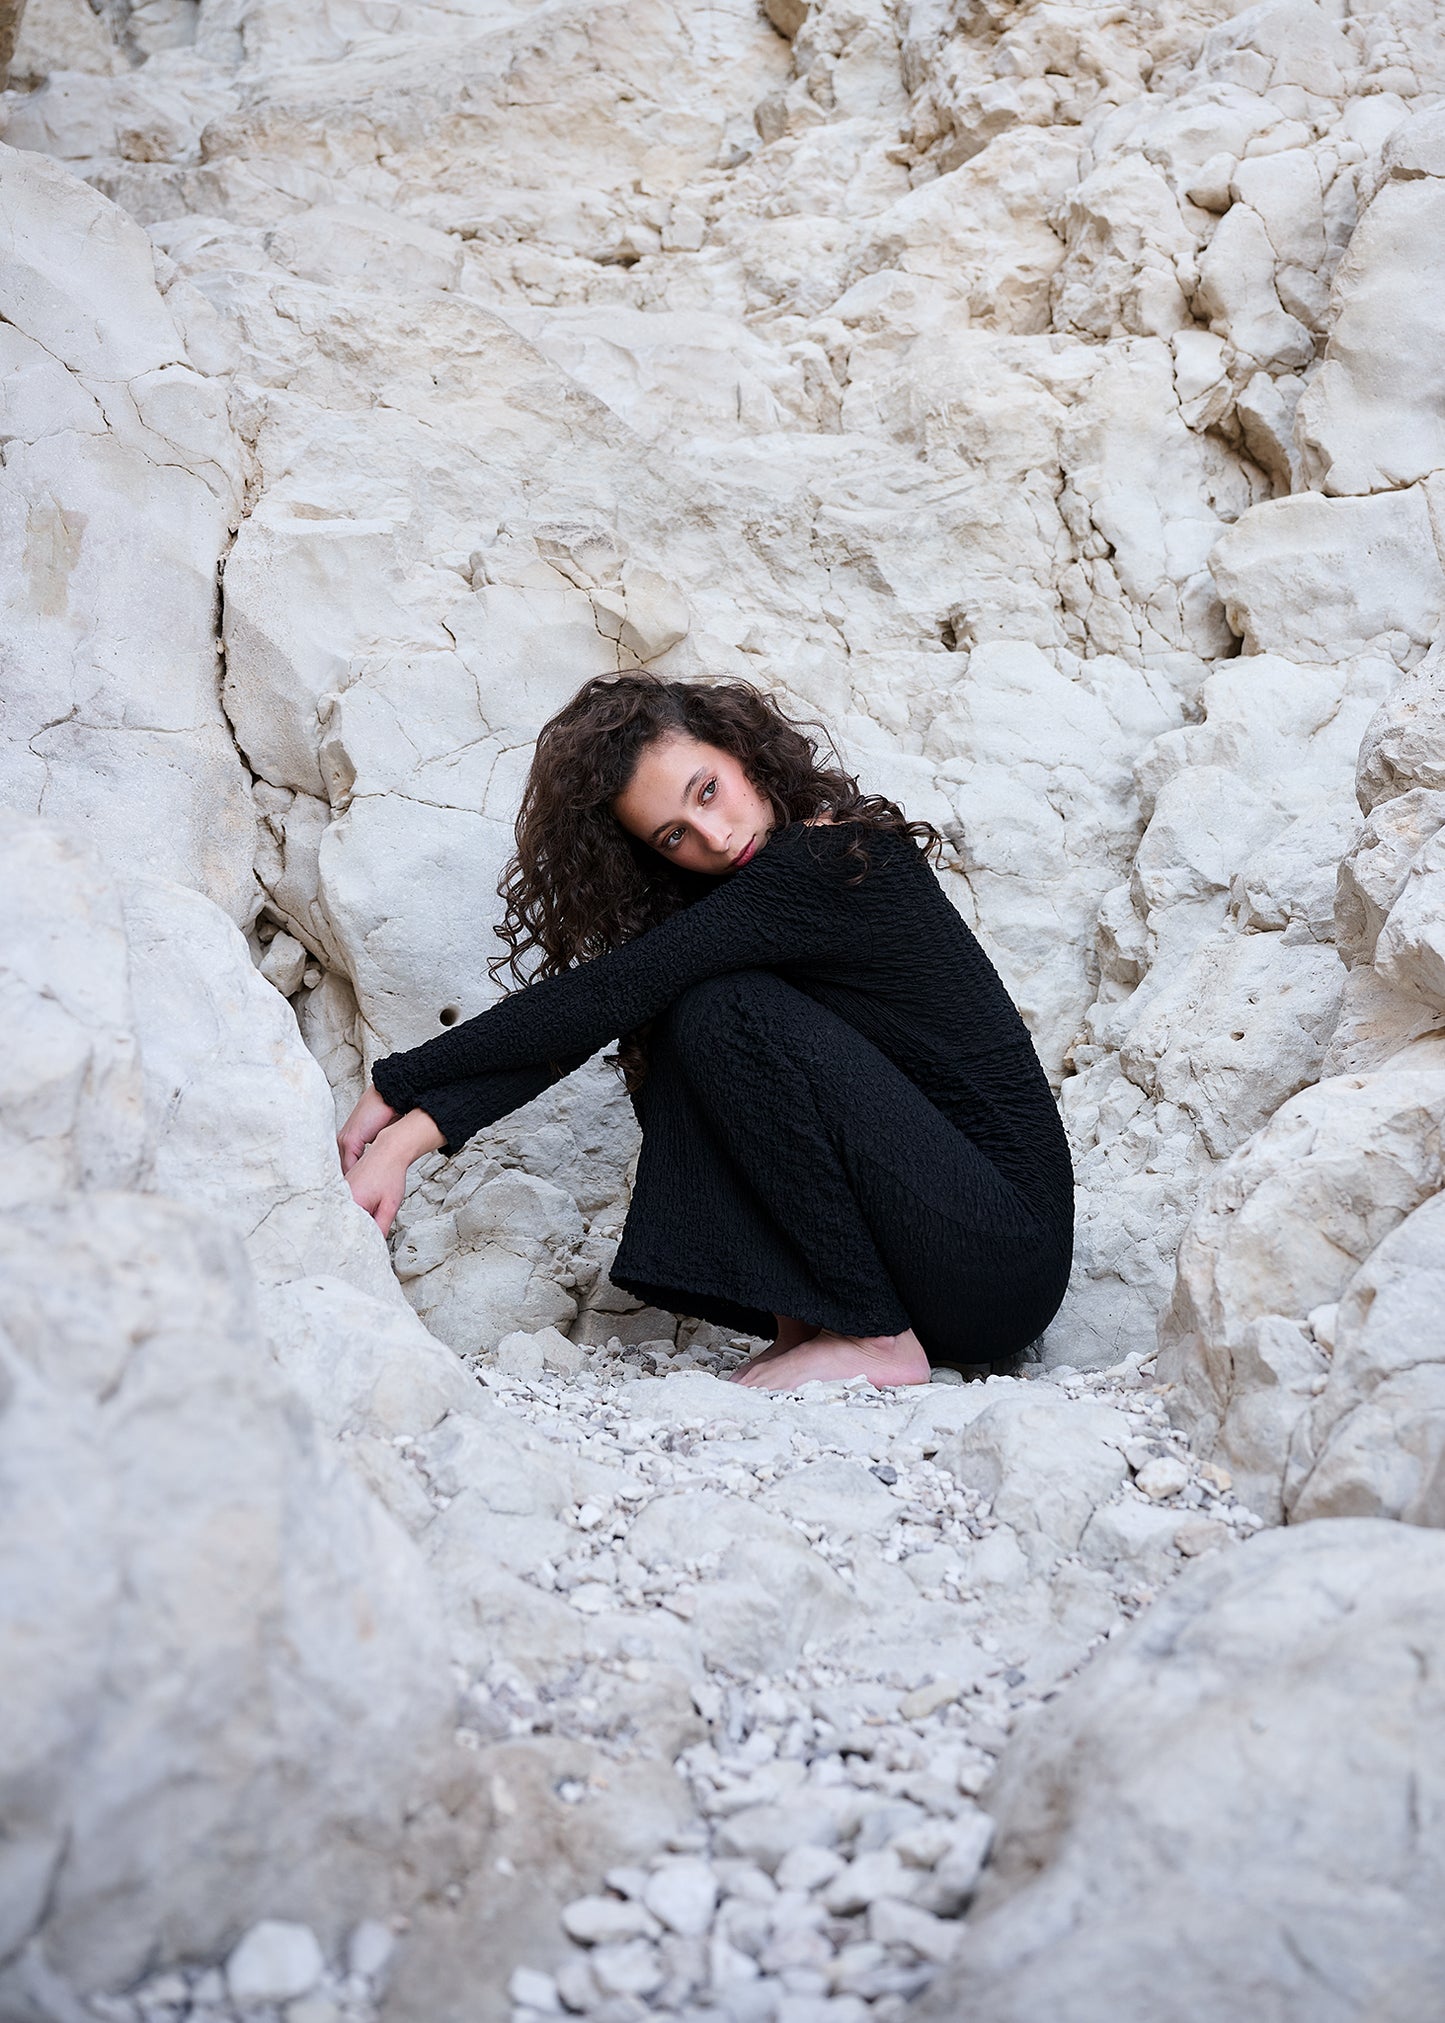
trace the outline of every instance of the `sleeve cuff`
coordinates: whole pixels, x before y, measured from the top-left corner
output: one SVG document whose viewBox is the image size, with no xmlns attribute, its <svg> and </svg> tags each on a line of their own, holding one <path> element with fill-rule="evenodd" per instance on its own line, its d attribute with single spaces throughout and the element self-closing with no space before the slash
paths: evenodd
<svg viewBox="0 0 1445 2023">
<path fill-rule="evenodd" d="M 371 1082 L 386 1102 L 394 1109 L 403 1112 L 416 1106 L 416 1090 L 398 1064 L 399 1056 L 391 1055 L 377 1060 L 371 1071 Z"/>
</svg>

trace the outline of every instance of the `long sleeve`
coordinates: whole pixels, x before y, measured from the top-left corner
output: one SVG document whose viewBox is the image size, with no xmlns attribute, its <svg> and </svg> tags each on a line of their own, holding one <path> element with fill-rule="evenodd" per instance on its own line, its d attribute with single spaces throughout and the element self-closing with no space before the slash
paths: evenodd
<svg viewBox="0 0 1445 2023">
<path fill-rule="evenodd" d="M 416 1048 L 384 1058 L 373 1071 L 378 1089 L 396 1107 L 429 1107 L 425 1093 L 508 1071 L 546 1071 L 521 1101 L 556 1077 L 551 1064 L 578 1064 L 604 1045 L 657 1016 L 693 983 L 742 968 L 779 966 L 859 953 L 868 936 L 864 915 L 838 867 L 840 830 L 794 825 L 775 834 L 751 862 L 701 899 L 636 939 L 557 977 L 541 979 Z"/>
<path fill-rule="evenodd" d="M 378 1062 L 372 1080 L 382 1097 L 400 1112 L 418 1107 L 429 1113 L 443 1134 L 443 1150 L 450 1155 L 478 1131 L 526 1104 L 584 1062 L 585 1055 L 560 1062 L 491 1072 L 427 1088 L 417 1088 L 390 1070 L 400 1055 Z"/>
</svg>

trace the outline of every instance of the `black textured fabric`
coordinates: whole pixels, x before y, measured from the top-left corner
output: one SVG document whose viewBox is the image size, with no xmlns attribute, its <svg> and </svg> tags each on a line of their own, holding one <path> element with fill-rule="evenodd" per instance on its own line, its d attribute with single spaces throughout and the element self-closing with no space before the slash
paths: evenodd
<svg viewBox="0 0 1445 2023">
<path fill-rule="evenodd" d="M 750 862 L 690 907 L 631 943 L 559 977 L 539 981 L 422 1046 L 377 1062 L 373 1081 L 393 1107 L 427 1109 L 452 1149 L 623 1034 L 654 1019 L 647 1078 L 635 1102 L 644 1137 L 631 1207 L 612 1278 L 656 1304 L 764 1333 L 776 1312 L 852 1334 L 894 1333 L 911 1322 L 932 1356 L 959 1361 L 1003 1361 L 1034 1338 L 1056 1311 L 1069 1273 L 1073 1180 L 1060 1117 L 1022 1021 L 993 969 L 910 838 L 867 832 L 868 874 L 857 884 L 847 849 L 855 824 L 780 829 Z"/>
</svg>

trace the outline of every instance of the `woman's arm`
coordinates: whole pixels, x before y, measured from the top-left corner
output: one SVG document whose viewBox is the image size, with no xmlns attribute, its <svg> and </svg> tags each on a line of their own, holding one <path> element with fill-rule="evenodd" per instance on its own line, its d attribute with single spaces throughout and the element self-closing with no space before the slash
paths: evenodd
<svg viewBox="0 0 1445 2023">
<path fill-rule="evenodd" d="M 588 1056 L 579 1054 L 563 1061 L 512 1069 L 495 1070 L 460 1080 L 412 1090 L 403 1076 L 394 1083 L 389 1072 L 392 1063 L 407 1057 L 395 1055 L 376 1065 L 387 1096 L 406 1096 L 406 1108 L 426 1111 L 441 1132 L 441 1149 L 451 1155 L 476 1132 L 525 1105 L 583 1063 Z M 376 1099 L 393 1116 L 397 1112 L 380 1095 Z"/>
<path fill-rule="evenodd" d="M 374 1075 L 381 1093 L 398 1108 L 425 1101 L 424 1093 L 486 1074 L 587 1058 L 601 1046 L 657 1016 L 694 982 L 742 968 L 765 967 L 858 950 L 862 918 L 836 865 L 837 849 L 808 841 L 838 832 L 794 826 L 775 835 L 750 863 L 702 899 L 625 945 L 556 977 L 538 980 L 436 1038 L 377 1063 Z"/>
<path fill-rule="evenodd" d="M 442 1135 L 433 1119 L 422 1109 L 413 1109 L 383 1128 L 366 1147 L 346 1175 L 353 1199 L 370 1214 L 385 1235 L 390 1229 L 405 1192 L 406 1176 L 411 1163 L 426 1152 L 442 1149 Z"/>
</svg>

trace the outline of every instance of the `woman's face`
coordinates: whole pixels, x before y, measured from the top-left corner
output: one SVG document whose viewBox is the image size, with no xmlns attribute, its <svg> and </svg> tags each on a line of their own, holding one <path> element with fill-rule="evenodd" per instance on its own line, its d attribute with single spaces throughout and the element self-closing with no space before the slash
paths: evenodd
<svg viewBox="0 0 1445 2023">
<path fill-rule="evenodd" d="M 624 829 L 684 869 L 719 876 L 739 867 L 763 845 L 774 822 L 772 804 L 752 783 L 738 760 L 725 751 L 680 732 L 659 738 L 644 749 L 630 781 L 611 806 Z"/>
</svg>

